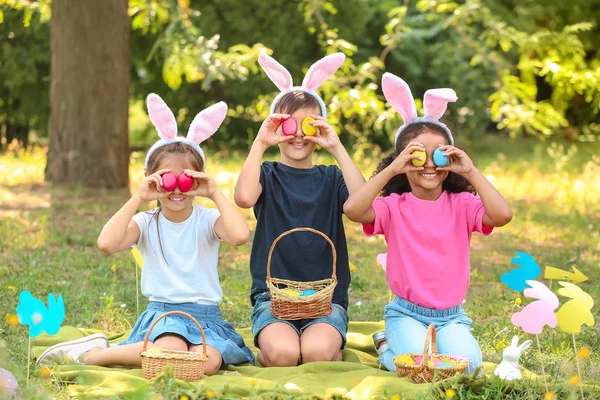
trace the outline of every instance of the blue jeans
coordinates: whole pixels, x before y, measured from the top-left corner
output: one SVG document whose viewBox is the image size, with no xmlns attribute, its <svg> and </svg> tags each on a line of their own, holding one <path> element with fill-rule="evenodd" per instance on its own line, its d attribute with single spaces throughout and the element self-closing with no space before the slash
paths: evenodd
<svg viewBox="0 0 600 400">
<path fill-rule="evenodd" d="M 443 310 L 434 310 L 421 307 L 397 297 L 384 308 L 385 335 L 389 348 L 379 356 L 380 363 L 388 370 L 395 373 L 396 369 L 393 361 L 394 357 L 401 354 L 410 353 L 423 354 L 424 344 L 427 329 L 429 324 L 434 324 L 436 328 L 437 346 L 440 354 L 446 354 L 466 357 L 469 361 L 469 366 L 466 372 L 471 373 L 474 369 L 482 364 L 482 356 L 480 348 L 476 340 L 472 335 L 470 326 L 472 322 L 460 305 L 455 307 Z"/>
</svg>

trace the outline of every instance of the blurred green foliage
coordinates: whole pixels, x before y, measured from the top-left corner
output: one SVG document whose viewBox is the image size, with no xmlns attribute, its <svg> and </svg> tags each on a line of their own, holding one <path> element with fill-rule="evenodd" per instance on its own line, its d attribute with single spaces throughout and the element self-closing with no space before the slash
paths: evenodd
<svg viewBox="0 0 600 400">
<path fill-rule="evenodd" d="M 600 9 L 587 0 L 536 0 L 404 0 L 244 0 L 130 0 L 132 75 L 131 84 L 132 146 L 142 148 L 154 140 L 156 134 L 143 120 L 143 100 L 149 92 L 159 93 L 176 113 L 183 131 L 197 112 L 220 99 L 230 106 L 230 117 L 213 142 L 219 148 L 245 148 L 252 142 L 277 90 L 256 64 L 257 56 L 264 47 L 291 72 L 296 84 L 300 83 L 309 66 L 321 56 L 340 50 L 348 57 L 339 72 L 319 88 L 329 108 L 329 120 L 342 135 L 342 140 L 363 155 L 390 148 L 394 130 L 401 122 L 400 116 L 386 104 L 379 87 L 382 72 L 393 72 L 407 81 L 418 100 L 429 87 L 453 87 L 460 100 L 450 107 L 446 117 L 461 141 L 472 140 L 496 130 L 543 138 L 558 135 L 589 142 L 600 138 L 600 52 L 598 20 Z M 49 43 L 50 0 L 0 0 L 0 135 L 26 139 L 28 130 L 42 138 L 47 135 L 50 50 Z"/>
</svg>

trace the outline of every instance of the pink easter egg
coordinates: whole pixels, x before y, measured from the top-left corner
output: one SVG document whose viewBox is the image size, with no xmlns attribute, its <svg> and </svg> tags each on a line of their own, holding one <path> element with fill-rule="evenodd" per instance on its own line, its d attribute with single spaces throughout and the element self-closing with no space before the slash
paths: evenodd
<svg viewBox="0 0 600 400">
<path fill-rule="evenodd" d="M 284 135 L 288 136 L 292 136 L 296 134 L 297 130 L 297 124 L 295 120 L 295 119 L 290 117 L 282 122 L 282 131 Z"/>
<path fill-rule="evenodd" d="M 180 191 L 183 193 L 187 192 L 192 189 L 194 181 L 194 179 L 184 173 L 182 173 L 178 178 L 178 183 Z"/>
<path fill-rule="evenodd" d="M 174 190 L 176 188 L 177 184 L 177 180 L 176 176 L 172 173 L 168 172 L 162 175 L 163 187 L 165 190 L 170 192 Z"/>
<path fill-rule="evenodd" d="M 16 378 L 10 371 L 0 368 L 0 395 L 3 393 L 12 394 L 16 393 L 18 386 L 18 382 Z"/>
</svg>

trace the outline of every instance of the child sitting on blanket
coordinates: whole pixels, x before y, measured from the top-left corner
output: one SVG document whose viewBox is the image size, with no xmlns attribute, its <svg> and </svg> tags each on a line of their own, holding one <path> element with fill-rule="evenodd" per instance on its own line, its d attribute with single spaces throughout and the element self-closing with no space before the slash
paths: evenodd
<svg viewBox="0 0 600 400">
<path fill-rule="evenodd" d="M 375 334 L 381 364 L 390 371 L 396 370 L 393 360 L 398 354 L 422 352 L 428 324 L 434 324 L 437 329 L 437 344 L 440 353 L 468 357 L 470 372 L 483 362 L 478 342 L 471 334 L 471 322 L 461 305 L 469 287 L 470 267 L 470 239 L 474 231 L 489 235 L 493 228 L 506 225 L 512 218 L 511 209 L 503 197 L 473 164 L 465 152 L 455 147 L 451 132 L 439 119 L 446 110 L 447 103 L 456 101 L 456 95 L 452 89 L 437 89 L 426 92 L 424 98 L 425 117 L 418 118 L 413 98 L 408 85 L 401 79 L 387 72 L 383 77 L 383 92 L 389 103 L 401 113 L 404 123 L 396 132 L 394 151 L 381 161 L 376 174 L 356 193 L 351 195 L 344 207 L 345 214 L 352 220 L 362 223 L 366 235 L 384 234 L 388 245 L 386 274 L 389 286 L 397 297 L 384 309 L 385 337 Z"/>
<path fill-rule="evenodd" d="M 346 239 L 342 218 L 344 202 L 348 199 L 348 192 L 352 193 L 364 183 L 364 178 L 351 159 L 333 128 L 326 121 L 326 106 L 314 90 L 343 64 L 344 55 L 340 53 L 332 54 L 311 65 L 301 86 L 294 87 L 290 73 L 274 59 L 263 53 L 259 57 L 259 62 L 267 75 L 281 91 L 272 104 L 270 116 L 264 121 L 252 146 L 235 188 L 235 200 L 238 206 L 245 208 L 253 207 L 257 221 L 250 261 L 252 278 L 251 301 L 254 307 L 251 317 L 255 346 L 259 347 L 258 360 L 264 366 L 296 366 L 300 362 L 341 361 L 348 325 L 347 307 L 350 277 Z M 267 260 L 270 246 L 279 235 L 291 229 L 301 227 L 309 227 L 324 233 L 333 241 L 337 251 L 337 273 L 338 283 L 334 291 L 331 314 L 321 318 L 294 320 L 280 320 L 271 313 L 269 292 L 266 285 Z M 308 232 L 297 232 L 282 238 L 273 254 L 273 277 L 295 281 L 313 281 L 330 278 L 332 273 L 331 248 L 322 237 Z M 317 144 L 330 153 L 341 166 L 313 165 L 313 154 Z M 276 144 L 280 149 L 280 162 L 261 162 L 264 152 Z"/>
<path fill-rule="evenodd" d="M 178 136 L 175 117 L 159 96 L 151 93 L 147 100 L 150 119 L 156 128 L 160 138 L 150 149 L 145 160 L 146 177 L 137 193 L 106 223 L 98 239 L 98 247 L 109 255 L 137 246 L 145 260 L 142 275 L 142 293 L 150 299 L 149 307 L 138 319 L 128 339 L 117 346 L 109 347 L 106 335 L 98 334 L 52 346 L 39 357 L 38 363 L 62 362 L 65 358 L 89 365 L 107 366 L 118 365 L 136 367 L 142 366 L 140 354 L 145 336 L 153 322 L 166 312 L 178 310 L 190 314 L 201 324 L 205 332 L 207 349 L 206 375 L 214 375 L 222 364 L 253 363 L 253 355 L 233 326 L 222 319 L 219 306 L 223 297 L 217 270 L 218 251 L 221 240 L 236 246 L 246 243 L 249 236 L 248 226 L 243 216 L 225 197 L 211 176 L 205 172 L 205 156 L 199 145 L 216 132 L 226 116 L 227 106 L 223 101 L 202 111 L 193 120 L 186 138 Z M 148 348 L 157 347 L 162 349 L 201 352 L 202 337 L 196 325 L 183 315 L 170 315 L 160 320 L 151 332 Z M 210 198 L 219 210 L 193 205 L 195 195 Z M 143 203 L 158 200 L 158 207 L 152 211 L 135 213 Z"/>
</svg>

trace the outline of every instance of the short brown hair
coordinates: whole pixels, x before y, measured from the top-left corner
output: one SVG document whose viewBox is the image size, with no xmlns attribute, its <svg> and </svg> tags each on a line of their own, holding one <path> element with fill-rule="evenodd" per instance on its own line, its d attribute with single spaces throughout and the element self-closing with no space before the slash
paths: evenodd
<svg viewBox="0 0 600 400">
<path fill-rule="evenodd" d="M 274 113 L 278 113 L 291 114 L 299 109 L 312 108 L 319 110 L 319 114 L 321 114 L 321 106 L 318 100 L 312 95 L 308 93 L 301 91 L 293 91 L 282 96 L 277 103 L 274 109 Z"/>
</svg>

